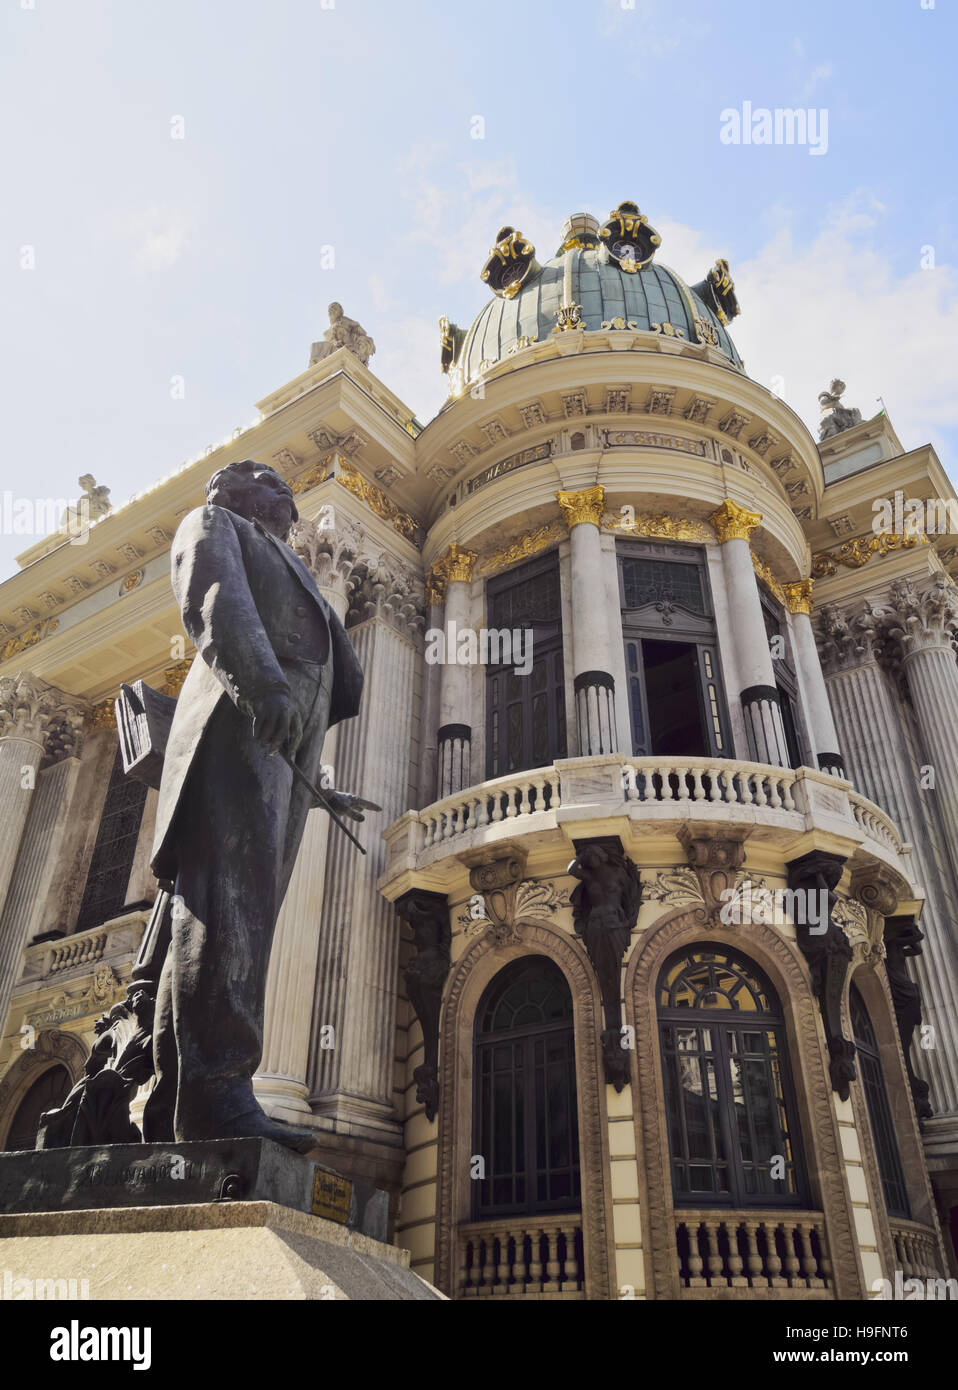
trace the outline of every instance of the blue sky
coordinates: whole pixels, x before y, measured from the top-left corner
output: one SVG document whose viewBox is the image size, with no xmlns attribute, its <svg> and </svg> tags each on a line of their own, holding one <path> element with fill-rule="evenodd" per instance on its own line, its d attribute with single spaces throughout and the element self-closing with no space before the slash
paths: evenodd
<svg viewBox="0 0 958 1390">
<path fill-rule="evenodd" d="M 750 373 L 767 384 L 780 376 L 783 396 L 813 426 L 817 393 L 836 374 L 848 383 L 846 401 L 871 415 L 881 394 L 906 448 L 931 440 L 953 478 L 958 474 L 958 311 L 954 67 L 958 28 L 952 0 L 779 4 L 630 0 L 203 0 L 4 0 L 0 23 L 0 294 L 4 305 L 0 342 L 6 429 L 2 487 L 19 496 L 75 496 L 77 475 L 91 471 L 118 503 L 255 416 L 254 402 L 303 370 L 335 298 L 377 341 L 371 368 L 425 420 L 441 405 L 437 317 L 468 323 L 487 297 L 477 276 L 499 225 L 513 223 L 550 256 L 564 216 L 585 209 L 603 218 L 623 198 L 635 199 L 664 238 L 659 257 L 694 282 L 720 254 L 729 258 L 744 312 L 732 331 Z M 755 107 L 827 110 L 828 151 L 818 157 L 802 146 L 725 145 L 720 138 L 722 110 Z M 0 576 L 34 538 L 0 535 Z M 22 247 L 34 247 L 35 269 L 21 269 Z M 334 247 L 335 268 L 321 268 L 321 247 Z M 184 398 L 171 399 L 172 377 L 185 378 Z M 184 139 L 171 139 L 174 118 L 181 117 Z"/>
</svg>

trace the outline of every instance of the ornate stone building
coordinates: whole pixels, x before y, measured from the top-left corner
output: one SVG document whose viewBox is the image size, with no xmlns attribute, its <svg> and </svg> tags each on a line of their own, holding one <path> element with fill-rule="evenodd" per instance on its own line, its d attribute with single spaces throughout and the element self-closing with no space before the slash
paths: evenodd
<svg viewBox="0 0 958 1390">
<path fill-rule="evenodd" d="M 629 202 L 602 223 L 583 213 L 568 220 L 551 260 L 504 227 L 481 274 L 491 294 L 469 330 L 439 324 L 449 401 L 425 428 L 367 366 L 372 341 L 354 322 L 341 347 L 331 335 L 303 374 L 259 402 L 259 422 L 74 535 L 41 540 L 0 590 L 0 783 L 5 831 L 0 851 L 0 1146 L 29 1146 L 39 1117 L 81 1073 L 98 1015 L 123 993 L 154 894 L 148 866 L 155 793 L 123 776 L 112 709 L 120 684 L 138 679 L 176 695 L 189 662 L 168 580 L 170 538 L 217 466 L 247 456 L 270 462 L 291 482 L 302 517 L 292 541 L 350 632 L 367 675 L 362 714 L 330 735 L 324 754 L 337 784 L 383 803 L 365 824 L 366 859 L 313 811 L 277 930 L 258 1092 L 272 1113 L 315 1127 L 318 1157 L 395 1193 L 394 1234 L 418 1272 L 456 1298 L 867 1298 L 878 1279 L 955 1273 L 954 1213 L 958 1206 L 958 707 L 956 535 L 873 531 L 876 498 L 955 496 L 931 447 L 905 452 L 884 414 L 869 421 L 841 405 L 842 382 L 825 391 L 820 445 L 786 403 L 748 377 L 728 331 L 739 305 L 725 261 L 691 285 L 659 260 L 659 235 Z"/>
</svg>

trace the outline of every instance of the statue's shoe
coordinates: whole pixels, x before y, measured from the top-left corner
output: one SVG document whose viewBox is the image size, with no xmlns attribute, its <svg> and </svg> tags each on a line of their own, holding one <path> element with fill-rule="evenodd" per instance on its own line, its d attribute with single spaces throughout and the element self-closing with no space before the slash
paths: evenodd
<svg viewBox="0 0 958 1390">
<path fill-rule="evenodd" d="M 259 1109 L 246 1113 L 216 1128 L 211 1138 L 234 1138 L 257 1137 L 268 1139 L 301 1153 L 306 1153 L 317 1144 L 317 1133 L 312 1129 L 290 1125 L 272 1119 Z"/>
</svg>

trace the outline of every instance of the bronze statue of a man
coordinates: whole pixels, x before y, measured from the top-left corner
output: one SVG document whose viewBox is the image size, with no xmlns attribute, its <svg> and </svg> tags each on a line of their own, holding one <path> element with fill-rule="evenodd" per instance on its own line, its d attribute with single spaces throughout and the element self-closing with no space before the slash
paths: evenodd
<svg viewBox="0 0 958 1390">
<path fill-rule="evenodd" d="M 171 550 L 172 582 L 185 628 L 198 650 L 178 700 L 163 761 L 152 867 L 172 893 L 172 938 L 157 992 L 154 1031 L 155 1084 L 144 1113 L 145 1141 L 262 1136 L 302 1150 L 312 1147 L 314 1134 L 269 1119 L 253 1096 L 252 1076 L 261 1059 L 266 979 L 274 930 L 313 798 L 285 759 L 293 759 L 314 787 L 318 783 L 326 729 L 358 712 L 364 675 L 343 627 L 285 538 L 298 515 L 290 488 L 270 466 L 247 460 L 230 464 L 209 479 L 206 505 L 189 512 L 178 529 Z M 363 802 L 344 793 L 328 793 L 333 809 L 361 820 Z"/>
</svg>

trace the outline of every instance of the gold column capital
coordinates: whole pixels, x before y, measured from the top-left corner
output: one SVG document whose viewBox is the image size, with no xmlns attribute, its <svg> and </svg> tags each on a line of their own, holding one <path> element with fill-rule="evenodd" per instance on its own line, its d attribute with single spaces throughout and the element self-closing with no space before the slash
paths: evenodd
<svg viewBox="0 0 958 1390">
<path fill-rule="evenodd" d="M 604 508 L 605 488 L 599 484 L 581 491 L 559 491 L 556 495 L 562 514 L 563 519 L 570 532 L 577 525 L 587 523 L 600 527 Z"/>
<path fill-rule="evenodd" d="M 810 577 L 800 580 L 786 583 L 782 586 L 788 608 L 791 613 L 811 616 L 813 608 L 813 581 Z"/>
<path fill-rule="evenodd" d="M 478 557 L 477 552 L 471 551 L 453 542 L 444 554 L 431 567 L 427 583 L 427 593 L 433 602 L 443 599 L 448 582 L 470 582 L 473 575 L 473 568 Z"/>
<path fill-rule="evenodd" d="M 720 545 L 730 540 L 737 539 L 749 540 L 753 531 L 760 526 L 763 518 L 760 512 L 748 510 L 738 505 L 731 499 L 726 499 L 717 510 L 710 515 L 708 519 L 716 532 Z"/>
</svg>

